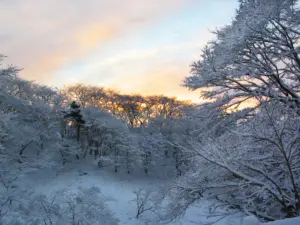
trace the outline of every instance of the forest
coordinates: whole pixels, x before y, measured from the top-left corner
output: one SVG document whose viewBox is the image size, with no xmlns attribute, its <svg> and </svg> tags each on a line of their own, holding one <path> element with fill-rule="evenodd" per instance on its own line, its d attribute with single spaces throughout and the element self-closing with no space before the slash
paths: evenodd
<svg viewBox="0 0 300 225">
<path fill-rule="evenodd" d="M 300 216 L 300 45 L 300 9 L 296 0 L 240 0 L 238 9 L 232 23 L 214 31 L 215 38 L 203 48 L 198 61 L 191 62 L 191 73 L 183 81 L 184 87 L 198 93 L 205 101 L 200 104 L 160 95 L 125 94 L 112 89 L 80 83 L 58 89 L 20 78 L 18 66 L 0 66 L 0 225 L 28 225 L 149 224 L 174 224 L 187 216 L 194 219 L 194 224 L 223 224 L 229 219 L 238 221 L 245 216 L 255 216 L 260 222 L 268 222 Z M 134 197 L 129 221 L 125 222 L 119 214 L 119 208 L 105 196 L 105 189 L 101 184 L 105 179 L 112 184 L 106 190 L 111 190 L 116 202 L 121 198 Z M 134 190 L 129 197 L 124 187 L 113 193 L 115 186 L 121 185 L 122 179 L 129 179 L 128 185 L 146 181 L 150 183 Z M 70 183 L 67 190 L 62 187 L 72 175 L 85 179 L 86 184 L 81 187 L 75 182 Z M 48 178 L 53 180 L 50 185 L 41 182 Z M 1 62 L 7 56 L 0 55 Z M 99 175 L 88 178 L 94 173 Z M 200 211 L 206 215 L 199 216 Z"/>
</svg>

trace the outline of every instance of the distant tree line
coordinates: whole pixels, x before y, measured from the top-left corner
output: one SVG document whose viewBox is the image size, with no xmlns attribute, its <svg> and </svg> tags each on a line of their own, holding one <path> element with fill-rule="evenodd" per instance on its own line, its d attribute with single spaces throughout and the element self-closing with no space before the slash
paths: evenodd
<svg viewBox="0 0 300 225">
<path fill-rule="evenodd" d="M 169 97 L 161 95 L 145 96 L 134 94 L 131 95 L 127 94 L 121 94 L 113 90 L 95 86 L 80 84 L 69 86 L 61 90 L 61 93 L 68 97 L 69 101 L 74 100 L 83 107 L 92 106 L 96 107 L 103 111 L 108 113 L 121 120 L 131 128 L 146 126 L 150 123 L 153 118 L 161 117 L 164 118 L 179 118 L 183 117 L 186 109 L 193 106 L 192 102 L 179 100 L 175 97 Z"/>
</svg>

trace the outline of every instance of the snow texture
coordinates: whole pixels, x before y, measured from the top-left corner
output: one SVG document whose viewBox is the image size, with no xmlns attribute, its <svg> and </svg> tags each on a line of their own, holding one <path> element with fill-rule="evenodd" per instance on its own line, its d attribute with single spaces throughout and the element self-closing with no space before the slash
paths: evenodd
<svg viewBox="0 0 300 225">
<path fill-rule="evenodd" d="M 245 217 L 243 221 L 243 225 L 259 225 L 260 223 L 258 219 L 256 217 L 252 216 L 247 216 L 249 217 Z"/>
<path fill-rule="evenodd" d="M 282 220 L 274 221 L 275 222 L 262 223 L 261 225 L 300 225 L 300 217 L 297 217 L 295 218 L 286 219 Z M 249 216 L 244 218 L 243 223 L 242 225 L 260 225 L 260 223 L 254 216 Z"/>
<path fill-rule="evenodd" d="M 264 223 L 264 225 L 300 225 L 300 217 L 295 217 L 297 218 L 292 218 L 288 219 L 280 220 L 272 222 Z"/>
<path fill-rule="evenodd" d="M 71 167 L 65 167 L 61 172 L 55 172 L 55 170 L 45 169 L 39 171 L 26 174 L 19 182 L 26 185 L 37 193 L 45 194 L 46 196 L 50 196 L 63 189 L 70 193 L 74 193 L 83 188 L 98 187 L 101 193 L 107 200 L 107 204 L 110 210 L 119 221 L 119 224 L 124 225 L 129 225 L 162 224 L 158 216 L 150 212 L 145 212 L 137 219 L 135 218 L 137 210 L 134 191 L 141 189 L 156 187 L 162 184 L 163 181 L 158 179 L 146 177 L 146 178 L 141 177 L 137 179 L 129 175 L 120 173 L 116 174 L 112 171 L 108 170 L 105 168 L 97 168 L 97 162 L 95 161 L 94 165 L 87 166 L 81 163 Z M 190 208 L 182 219 L 168 224 L 173 225 L 192 225 L 200 221 L 208 222 L 210 220 L 206 218 L 207 214 L 208 202 L 202 202 L 199 206 Z M 239 225 L 239 223 L 234 223 L 231 217 L 227 219 L 229 220 L 216 223 L 216 225 Z"/>
</svg>

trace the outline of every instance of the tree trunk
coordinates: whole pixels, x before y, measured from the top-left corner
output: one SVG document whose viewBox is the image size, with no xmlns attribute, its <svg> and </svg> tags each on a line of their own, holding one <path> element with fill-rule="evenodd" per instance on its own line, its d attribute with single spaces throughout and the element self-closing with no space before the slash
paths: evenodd
<svg viewBox="0 0 300 225">
<path fill-rule="evenodd" d="M 80 135 L 80 125 L 77 125 L 77 140 L 79 143 Z"/>
</svg>

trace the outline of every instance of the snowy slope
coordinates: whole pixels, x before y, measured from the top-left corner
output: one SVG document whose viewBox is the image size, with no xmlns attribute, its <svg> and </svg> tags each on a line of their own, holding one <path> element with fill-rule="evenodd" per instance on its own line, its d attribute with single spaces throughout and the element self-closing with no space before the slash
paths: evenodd
<svg viewBox="0 0 300 225">
<path fill-rule="evenodd" d="M 106 168 L 97 168 L 96 163 L 94 165 L 85 163 L 69 166 L 66 166 L 63 170 L 43 169 L 37 172 L 27 173 L 20 181 L 21 183 L 34 184 L 31 188 L 34 188 L 36 193 L 42 193 L 50 196 L 59 190 L 66 189 L 72 192 L 76 192 L 81 187 L 86 188 L 95 186 L 99 188 L 104 196 L 108 199 L 107 203 L 111 211 L 113 211 L 119 220 L 121 225 L 141 225 L 162 224 L 157 217 L 153 213 L 149 212 L 143 214 L 137 219 L 135 218 L 136 214 L 136 204 L 134 191 L 140 188 L 158 187 L 165 181 L 161 179 L 152 177 L 147 177 L 143 175 L 139 177 L 126 174 L 114 173 L 113 170 Z M 207 218 L 208 212 L 209 202 L 201 202 L 197 207 L 195 206 L 188 209 L 186 215 L 179 221 L 170 223 L 170 225 L 193 225 L 211 221 L 211 220 Z M 228 218 L 217 223 L 214 225 L 289 225 L 300 225 L 300 217 L 261 224 L 253 217 L 247 217 L 241 222 L 242 218 Z"/>
<path fill-rule="evenodd" d="M 298 218 L 294 218 L 282 220 L 272 222 L 264 223 L 264 225 L 300 225 L 300 217 L 296 217 Z"/>
<path fill-rule="evenodd" d="M 43 170 L 33 173 L 28 174 L 23 178 L 26 183 L 33 183 L 35 191 L 39 193 L 43 193 L 50 196 L 61 189 L 67 189 L 75 193 L 81 186 L 82 188 L 95 186 L 99 188 L 104 196 L 109 200 L 107 203 L 110 209 L 120 221 L 120 225 L 129 225 L 160 224 L 159 219 L 152 212 L 143 214 L 137 219 L 135 218 L 136 214 L 136 203 L 134 202 L 135 196 L 133 192 L 139 188 L 147 188 L 153 186 L 158 186 L 164 181 L 143 176 L 136 178 L 126 174 L 115 174 L 113 171 L 102 168 L 98 168 L 94 165 L 87 166 L 83 164 L 79 164 L 74 168 L 66 168 L 62 171 L 47 170 Z M 204 202 L 198 207 L 191 208 L 181 220 L 170 224 L 174 225 L 180 224 L 185 225 L 199 224 L 199 222 L 207 222 L 211 220 L 206 219 L 208 204 Z M 227 224 L 238 225 L 241 223 L 234 223 L 235 220 L 229 219 L 226 221 L 221 221 L 215 225 L 223 225 Z"/>
<path fill-rule="evenodd" d="M 259 223 L 259 221 L 254 217 L 250 216 L 245 218 L 244 217 L 243 224 L 241 225 L 300 225 L 300 217 L 288 219 L 280 220 L 272 222 L 264 223 Z"/>
</svg>

